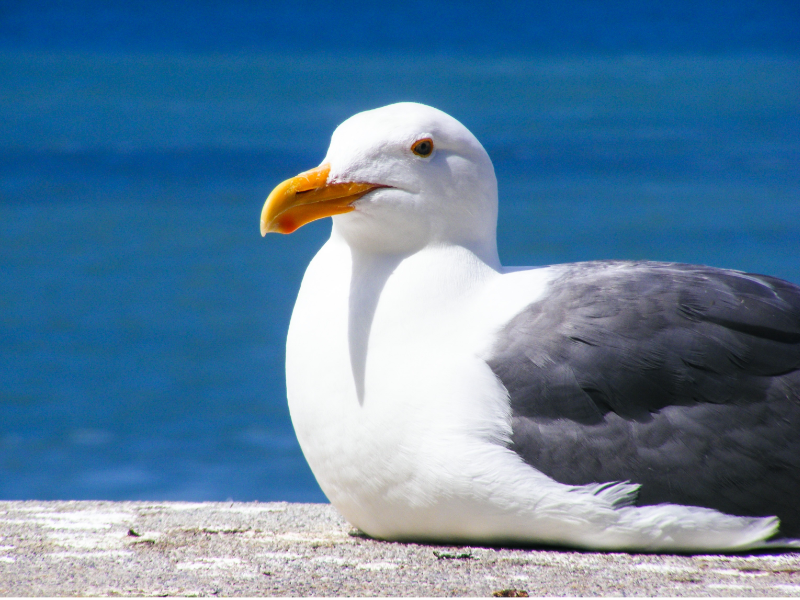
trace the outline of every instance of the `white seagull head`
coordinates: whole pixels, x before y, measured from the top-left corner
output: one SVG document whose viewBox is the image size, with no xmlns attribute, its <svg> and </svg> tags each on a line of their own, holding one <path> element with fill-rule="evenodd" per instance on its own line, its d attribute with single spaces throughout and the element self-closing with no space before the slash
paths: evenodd
<svg viewBox="0 0 800 600">
<path fill-rule="evenodd" d="M 454 118 L 432 107 L 414 103 L 399 103 L 353 115 L 335 130 L 326 157 L 320 166 L 282 183 L 269 195 L 261 215 L 262 236 L 268 232 L 290 233 L 307 222 L 333 215 L 333 233 L 341 236 L 353 247 L 379 252 L 412 252 L 432 244 L 459 244 L 479 252 L 494 253 L 497 215 L 497 184 L 491 160 L 483 147 L 471 132 Z"/>
</svg>

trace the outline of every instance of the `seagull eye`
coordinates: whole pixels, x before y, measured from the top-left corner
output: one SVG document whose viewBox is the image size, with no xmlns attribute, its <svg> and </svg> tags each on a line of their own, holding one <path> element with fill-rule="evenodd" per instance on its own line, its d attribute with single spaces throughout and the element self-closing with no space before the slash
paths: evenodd
<svg viewBox="0 0 800 600">
<path fill-rule="evenodd" d="M 426 157 L 430 156 L 433 150 L 433 140 L 429 138 L 425 138 L 415 142 L 411 148 L 412 152 L 417 155 L 422 157 Z"/>
</svg>

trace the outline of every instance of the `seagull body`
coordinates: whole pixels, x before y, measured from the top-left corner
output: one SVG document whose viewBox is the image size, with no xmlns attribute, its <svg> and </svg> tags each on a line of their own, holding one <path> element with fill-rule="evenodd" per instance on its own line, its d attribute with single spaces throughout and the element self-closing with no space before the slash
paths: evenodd
<svg viewBox="0 0 800 600">
<path fill-rule="evenodd" d="M 605 550 L 686 551 L 737 550 L 761 547 L 800 533 L 800 288 L 773 278 L 707 267 L 664 263 L 609 261 L 531 268 L 503 268 L 496 251 L 497 185 L 491 161 L 478 140 L 454 118 L 424 105 L 402 103 L 354 115 L 336 129 L 323 165 L 278 185 L 264 205 L 261 230 L 289 233 L 313 219 L 333 216 L 332 235 L 309 265 L 302 282 L 288 333 L 286 374 L 290 412 L 301 448 L 324 493 L 349 522 L 373 537 L 394 540 L 470 543 L 551 544 Z"/>
</svg>

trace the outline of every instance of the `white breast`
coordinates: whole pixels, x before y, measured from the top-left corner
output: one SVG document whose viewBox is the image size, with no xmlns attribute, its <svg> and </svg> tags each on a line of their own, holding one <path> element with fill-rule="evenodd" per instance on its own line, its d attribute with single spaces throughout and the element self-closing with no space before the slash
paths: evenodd
<svg viewBox="0 0 800 600">
<path fill-rule="evenodd" d="M 507 438 L 509 425 L 504 390 L 474 349 L 473 333 L 462 326 L 475 288 L 496 273 L 475 259 L 466 273 L 437 269 L 435 264 L 446 259 L 435 252 L 400 261 L 396 256 L 353 256 L 349 247 L 333 238 L 309 265 L 294 311 L 287 344 L 287 383 L 291 415 L 304 453 L 326 495 L 353 523 L 368 527 L 364 515 L 376 512 L 375 521 L 382 521 L 388 507 L 437 505 L 442 485 L 440 463 L 454 460 L 450 455 L 468 434 L 490 441 Z M 468 403 L 476 389 L 482 389 L 483 402 Z"/>
</svg>

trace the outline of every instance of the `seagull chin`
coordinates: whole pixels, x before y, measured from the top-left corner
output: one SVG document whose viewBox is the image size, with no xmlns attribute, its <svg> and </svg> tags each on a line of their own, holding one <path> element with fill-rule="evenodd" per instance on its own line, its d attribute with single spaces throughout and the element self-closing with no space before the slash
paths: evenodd
<svg viewBox="0 0 800 600">
<path fill-rule="evenodd" d="M 702 266 L 640 261 L 601 261 L 532 268 L 503 268 L 496 252 L 497 186 L 491 159 L 479 142 L 460 122 L 435 108 L 403 102 L 355 115 L 336 128 L 323 164 L 276 186 L 261 212 L 261 232 L 291 233 L 309 221 L 332 216 L 332 235 L 309 264 L 301 285 L 288 332 L 286 370 L 289 408 L 300 446 L 324 493 L 348 521 L 372 537 L 390 540 L 481 544 L 554 545 L 603 550 L 668 551 L 732 551 L 799 544 L 800 525 L 800 287 L 776 278 Z"/>
</svg>

